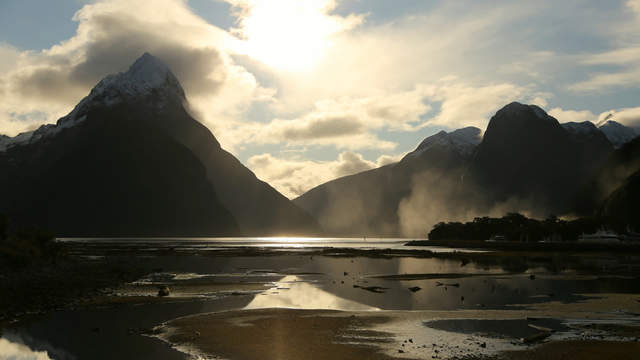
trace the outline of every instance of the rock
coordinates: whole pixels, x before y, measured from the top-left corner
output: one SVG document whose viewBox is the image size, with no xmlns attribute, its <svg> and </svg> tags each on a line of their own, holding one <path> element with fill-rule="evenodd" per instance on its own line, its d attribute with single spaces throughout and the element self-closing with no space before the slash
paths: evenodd
<svg viewBox="0 0 640 360">
<path fill-rule="evenodd" d="M 407 289 L 410 290 L 410 291 L 415 293 L 416 292 L 421 290 L 421 288 L 417 286 L 413 286 L 415 287 L 411 287 Z"/>
<path fill-rule="evenodd" d="M 348 275 L 348 272 L 345 272 L 343 273 L 345 277 L 346 276 Z"/>
<path fill-rule="evenodd" d="M 486 342 L 482 342 L 484 343 L 480 344 L 481 349 L 482 348 L 486 348 Z"/>
<path fill-rule="evenodd" d="M 166 285 L 164 285 L 160 287 L 159 288 L 157 296 L 162 297 L 171 295 L 170 294 L 170 290 L 168 286 Z"/>
<path fill-rule="evenodd" d="M 376 286 L 370 286 L 366 287 L 358 286 L 353 286 L 370 292 L 377 293 L 385 293 L 388 288 Z"/>
<path fill-rule="evenodd" d="M 521 342 L 527 344 L 543 340 L 550 336 L 552 332 L 543 332 L 528 336 L 530 337 L 520 338 Z"/>
</svg>

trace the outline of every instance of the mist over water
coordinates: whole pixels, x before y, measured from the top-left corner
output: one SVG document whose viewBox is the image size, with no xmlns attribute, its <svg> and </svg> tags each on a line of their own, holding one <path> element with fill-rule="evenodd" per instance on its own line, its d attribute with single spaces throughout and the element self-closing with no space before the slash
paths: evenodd
<svg viewBox="0 0 640 360">
<path fill-rule="evenodd" d="M 449 173 L 441 173 L 431 171 L 420 173 L 412 177 L 412 187 L 409 195 L 401 199 L 398 205 L 397 213 L 401 234 L 407 237 L 424 237 L 437 223 L 454 221 L 463 222 L 470 221 L 477 217 L 501 217 L 510 212 L 517 212 L 529 217 L 545 217 L 549 215 L 543 205 L 535 203 L 535 199 L 528 199 L 514 196 L 503 201 L 491 202 L 487 193 L 465 176 L 464 171 L 453 171 Z"/>
</svg>

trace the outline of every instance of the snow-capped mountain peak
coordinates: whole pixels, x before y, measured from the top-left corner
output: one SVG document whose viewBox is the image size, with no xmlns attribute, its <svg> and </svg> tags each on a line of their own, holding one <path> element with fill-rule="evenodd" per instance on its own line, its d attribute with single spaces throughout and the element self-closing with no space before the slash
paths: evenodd
<svg viewBox="0 0 640 360">
<path fill-rule="evenodd" d="M 175 76 L 163 62 L 149 53 L 145 53 L 133 63 L 127 71 L 122 73 L 109 75 L 99 82 L 93 89 L 88 97 L 93 98 L 101 96 L 105 96 L 107 101 L 116 101 L 121 98 L 145 96 L 150 94 L 155 91 L 164 92 L 175 95 L 182 99 L 185 97 L 183 89 Z"/>
<path fill-rule="evenodd" d="M 22 133 L 14 137 L 0 137 L 0 151 L 4 151 L 13 146 L 34 142 L 46 137 L 54 135 L 63 129 L 71 127 L 85 121 L 88 110 L 97 107 L 109 107 L 125 102 L 139 100 L 150 96 L 154 97 L 149 103 L 158 108 L 162 108 L 170 102 L 182 102 L 186 99 L 182 86 L 166 64 L 149 53 L 145 53 L 133 63 L 126 72 L 108 75 L 99 82 L 84 99 L 82 99 L 68 115 L 58 120 L 56 125 L 48 124 L 42 126 L 36 130 Z"/>
<path fill-rule="evenodd" d="M 639 135 L 634 129 L 621 124 L 613 120 L 607 120 L 612 118 L 612 116 L 608 116 L 605 120 L 598 128 L 604 133 L 608 140 L 612 143 L 615 148 L 619 148 L 620 147 L 634 138 Z"/>
<path fill-rule="evenodd" d="M 422 141 L 415 151 L 411 152 L 408 156 L 418 156 L 430 149 L 437 147 L 449 149 L 457 152 L 462 155 L 470 155 L 482 139 L 482 131 L 475 127 L 465 127 L 448 133 L 445 131 L 441 131 L 433 135 L 428 137 Z"/>
</svg>

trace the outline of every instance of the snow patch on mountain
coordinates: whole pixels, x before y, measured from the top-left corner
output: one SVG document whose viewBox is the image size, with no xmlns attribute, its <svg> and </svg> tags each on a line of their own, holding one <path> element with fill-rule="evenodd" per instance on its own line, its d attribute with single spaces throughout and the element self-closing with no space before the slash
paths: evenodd
<svg viewBox="0 0 640 360">
<path fill-rule="evenodd" d="M 599 126 L 599 129 L 604 133 L 608 140 L 612 143 L 615 148 L 618 148 L 640 135 L 637 131 L 630 127 L 621 124 L 613 120 L 608 120 Z"/>
<path fill-rule="evenodd" d="M 569 122 L 561 124 L 563 128 L 571 133 L 576 134 L 586 135 L 587 134 L 596 133 L 600 131 L 592 122 L 588 121 L 582 122 Z"/>
<path fill-rule="evenodd" d="M 482 141 L 482 132 L 480 129 L 473 127 L 465 127 L 449 133 L 445 131 L 441 131 L 423 140 L 415 150 L 407 155 L 412 157 L 419 156 L 430 149 L 437 148 L 452 150 L 462 155 L 467 156 L 472 154 L 475 148 Z"/>
<path fill-rule="evenodd" d="M 84 121 L 88 110 L 95 107 L 109 107 L 127 101 L 131 101 L 153 95 L 154 97 L 153 105 L 160 108 L 166 105 L 169 100 L 185 101 L 184 90 L 175 76 L 163 62 L 149 53 L 145 53 L 133 63 L 126 72 L 108 75 L 98 83 L 84 99 L 66 116 L 58 120 L 56 125 L 50 124 L 44 125 L 34 131 L 25 132 L 13 137 L 0 135 L 0 151 L 5 151 L 11 147 L 35 142 L 41 139 L 55 135 L 62 130 L 76 125 Z"/>
</svg>

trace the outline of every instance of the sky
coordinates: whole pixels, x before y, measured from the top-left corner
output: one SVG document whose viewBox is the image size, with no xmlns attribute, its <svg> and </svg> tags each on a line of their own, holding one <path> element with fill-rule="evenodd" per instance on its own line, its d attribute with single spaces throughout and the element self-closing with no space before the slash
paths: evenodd
<svg viewBox="0 0 640 360">
<path fill-rule="evenodd" d="M 0 134 L 14 136 L 66 115 L 106 75 L 124 70 L 146 51 L 165 61 L 182 83 L 194 115 L 211 130 L 223 146 L 263 179 L 291 199 L 326 181 L 397 161 L 429 135 L 470 125 L 485 129 L 492 114 L 512 100 L 539 105 L 560 121 L 600 121 L 609 114 L 626 125 L 640 127 L 640 0 L 437 1 L 431 0 L 125 0 L 1 0 L 0 13 Z"/>
</svg>

